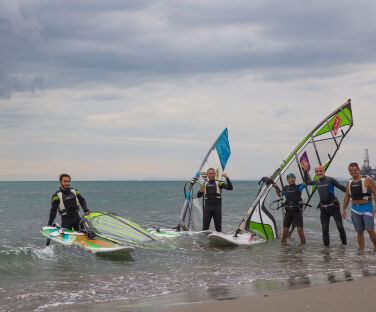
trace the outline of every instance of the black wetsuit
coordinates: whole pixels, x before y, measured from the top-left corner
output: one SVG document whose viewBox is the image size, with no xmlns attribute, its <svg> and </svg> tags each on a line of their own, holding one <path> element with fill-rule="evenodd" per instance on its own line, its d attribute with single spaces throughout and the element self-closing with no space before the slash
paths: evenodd
<svg viewBox="0 0 376 312">
<path fill-rule="evenodd" d="M 281 194 L 285 196 L 286 200 L 284 204 L 285 210 L 286 211 L 283 223 L 283 227 L 289 228 L 293 222 L 294 222 L 297 227 L 303 227 L 303 209 L 301 193 L 304 188 L 305 188 L 305 184 L 301 184 L 297 185 L 295 184 L 293 185 L 287 185 L 283 187 Z"/>
<path fill-rule="evenodd" d="M 316 185 L 319 194 L 320 200 L 319 207 L 321 212 L 320 215 L 320 219 L 322 227 L 323 241 L 325 246 L 329 246 L 330 241 L 329 232 L 329 228 L 330 218 L 332 215 L 334 219 L 341 238 L 342 244 L 346 245 L 347 243 L 346 235 L 343 224 L 340 209 L 340 204 L 338 200 L 334 194 L 334 187 L 336 187 L 342 191 L 346 193 L 346 187 L 342 185 L 335 179 L 329 176 L 325 176 L 321 179 L 313 180 L 309 180 L 308 172 L 304 170 L 304 183 L 307 185 Z"/>
<path fill-rule="evenodd" d="M 89 211 L 87 207 L 85 199 L 83 198 L 77 190 L 73 189 L 75 193 L 75 195 L 72 191 L 72 187 L 71 189 L 65 190 L 60 189 L 53 194 L 52 198 L 50 214 L 48 225 L 52 226 L 56 216 L 57 211 L 60 206 L 60 199 L 57 193 L 61 192 L 62 194 L 63 203 L 65 207 L 64 211 L 58 211 L 61 215 L 62 224 L 61 225 L 62 228 L 71 229 L 78 231 L 79 227 L 80 217 L 78 213 L 79 207 L 77 204 L 77 198 L 84 212 Z"/>
<path fill-rule="evenodd" d="M 216 232 L 221 232 L 222 230 L 221 226 L 222 220 L 222 200 L 221 191 L 219 194 L 217 188 L 217 183 L 220 190 L 225 189 L 230 190 L 234 189 L 233 188 L 232 184 L 229 178 L 226 178 L 227 183 L 219 181 L 210 181 L 201 186 L 206 188 L 204 199 L 203 218 L 203 230 L 208 230 L 210 225 L 211 217 L 214 221 Z M 198 198 L 202 197 L 205 193 L 200 191 L 196 194 Z"/>
</svg>

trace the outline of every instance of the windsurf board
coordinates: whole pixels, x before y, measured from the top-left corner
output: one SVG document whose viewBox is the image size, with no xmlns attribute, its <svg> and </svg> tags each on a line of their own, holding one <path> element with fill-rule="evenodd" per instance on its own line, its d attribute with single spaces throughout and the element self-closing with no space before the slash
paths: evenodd
<svg viewBox="0 0 376 312">
<path fill-rule="evenodd" d="M 118 252 L 122 251 L 126 252 L 130 252 L 134 251 L 134 247 L 128 245 L 115 243 L 97 236 L 93 239 L 89 239 L 87 235 L 83 233 L 77 232 L 72 230 L 57 228 L 58 227 L 45 226 L 47 227 L 42 227 L 41 232 L 43 235 L 55 242 L 65 245 L 69 246 L 73 245 L 77 245 L 94 253 L 103 253 Z"/>
</svg>

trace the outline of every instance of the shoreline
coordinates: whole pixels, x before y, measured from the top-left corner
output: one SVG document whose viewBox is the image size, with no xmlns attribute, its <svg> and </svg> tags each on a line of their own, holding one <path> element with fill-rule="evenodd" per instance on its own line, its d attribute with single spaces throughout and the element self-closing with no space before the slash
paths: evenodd
<svg viewBox="0 0 376 312">
<path fill-rule="evenodd" d="M 324 285 L 277 291 L 271 291 L 260 294 L 237 298 L 230 298 L 223 300 L 211 302 L 197 303 L 176 306 L 163 310 L 165 312 L 188 312 L 192 311 L 203 312 L 227 312 L 232 310 L 247 311 L 252 307 L 252 311 L 274 311 L 299 312 L 303 311 L 318 312 L 327 311 L 340 312 L 352 311 L 372 312 L 376 311 L 376 276 L 371 276 L 360 279 L 337 282 Z"/>
<path fill-rule="evenodd" d="M 364 312 L 376 312 L 376 274 L 365 270 L 362 276 L 354 275 L 347 271 L 338 274 L 320 275 L 313 277 L 295 277 L 289 280 L 259 280 L 249 284 L 225 286 L 212 286 L 207 289 L 183 291 L 179 292 L 142 298 L 126 299 L 121 299 L 108 302 L 99 302 L 88 304 L 79 304 L 68 307 L 71 312 L 97 311 L 164 312 L 227 312 L 231 309 L 242 309 L 246 311 L 260 309 L 268 312 L 273 310 L 291 312 L 311 311 L 318 312 L 328 311 L 337 312 L 352 312 L 358 309 Z M 67 306 L 54 307 L 54 311 L 66 311 Z"/>
</svg>

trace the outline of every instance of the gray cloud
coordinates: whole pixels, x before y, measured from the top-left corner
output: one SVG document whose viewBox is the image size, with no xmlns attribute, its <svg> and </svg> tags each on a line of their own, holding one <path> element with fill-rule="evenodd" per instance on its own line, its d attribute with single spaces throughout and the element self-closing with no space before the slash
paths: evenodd
<svg viewBox="0 0 376 312">
<path fill-rule="evenodd" d="M 293 79 L 303 76 L 329 74 L 334 68 L 348 64 L 374 63 L 376 43 L 374 39 L 375 25 L 375 4 L 369 1 L 351 2 L 342 1 L 303 3 L 299 1 L 258 1 L 254 2 L 244 1 L 227 2 L 209 1 L 105 1 L 79 1 L 49 2 L 34 0 L 30 1 L 6 1 L 1 4 L 0 16 L 1 82 L 0 96 L 9 98 L 14 91 L 29 91 L 39 87 L 62 87 L 90 81 L 122 82 L 130 85 L 135 84 L 134 76 L 142 82 L 156 76 L 243 71 L 254 71 L 263 79 Z M 263 71 L 268 68 L 273 71 L 273 75 L 264 75 Z"/>
<path fill-rule="evenodd" d="M 368 1 L 340 1 L 304 3 L 296 0 L 284 1 L 164 1 L 134 0 L 84 1 L 6 0 L 0 2 L 0 116 L 2 171 L 8 179 L 25 178 L 22 168 L 27 165 L 42 180 L 57 168 L 69 166 L 91 179 L 92 168 L 97 168 L 97 176 L 108 177 L 150 175 L 182 177 L 191 174 L 190 168 L 195 167 L 211 142 L 225 126 L 229 127 L 230 141 L 233 146 L 231 165 L 238 178 L 263 175 L 270 166 L 278 165 L 281 158 L 323 116 L 349 97 L 353 97 L 356 120 L 348 159 L 356 155 L 355 150 L 374 139 L 371 109 L 375 95 L 375 3 Z M 265 164 L 258 163 L 260 159 L 269 159 Z M 108 165 L 101 172 L 101 162 Z"/>
<path fill-rule="evenodd" d="M 27 75 L 17 74 L 19 75 L 11 74 L 6 75 L 2 74 L 0 77 L 0 98 L 11 98 L 11 94 L 14 92 L 24 92 L 26 91 L 34 93 L 37 89 L 42 89 L 44 85 L 44 80 L 43 76 L 36 76 L 28 77 Z"/>
</svg>

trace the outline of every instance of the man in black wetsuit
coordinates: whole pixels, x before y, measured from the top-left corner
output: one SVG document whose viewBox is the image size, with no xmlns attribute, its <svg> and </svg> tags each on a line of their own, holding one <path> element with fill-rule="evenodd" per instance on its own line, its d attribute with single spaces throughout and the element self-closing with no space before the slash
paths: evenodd
<svg viewBox="0 0 376 312">
<path fill-rule="evenodd" d="M 207 169 L 207 176 L 209 181 L 202 185 L 197 195 L 198 199 L 204 195 L 203 221 L 203 231 L 208 230 L 210 225 L 211 219 L 212 217 L 214 220 L 215 228 L 217 232 L 222 232 L 221 222 L 222 224 L 222 189 L 232 190 L 233 188 L 232 184 L 226 173 L 223 173 L 222 176 L 226 179 L 227 183 L 220 181 L 215 180 L 216 174 L 215 170 L 212 168 Z"/>
<path fill-rule="evenodd" d="M 60 189 L 53 194 L 52 199 L 50 214 L 48 225 L 52 226 L 56 216 L 57 210 L 61 216 L 62 223 L 60 227 L 67 229 L 73 229 L 77 232 L 79 229 L 80 217 L 78 213 L 79 207 L 79 203 L 87 216 L 90 212 L 87 207 L 85 199 L 81 195 L 76 189 L 70 187 L 71 177 L 67 174 L 61 174 L 59 177 Z"/>
<path fill-rule="evenodd" d="M 297 185 L 295 184 L 296 178 L 293 173 L 289 173 L 287 176 L 288 185 L 284 185 L 282 193 L 276 183 L 273 183 L 273 186 L 276 190 L 277 195 L 281 198 L 285 196 L 286 200 L 284 204 L 285 212 L 283 223 L 283 232 L 281 241 L 283 244 L 287 242 L 287 239 L 290 227 L 294 220 L 297 227 L 299 236 L 302 244 L 306 244 L 306 241 L 303 229 L 303 204 L 301 195 L 302 191 L 306 187 L 304 183 Z"/>
<path fill-rule="evenodd" d="M 307 185 L 316 185 L 319 194 L 320 200 L 319 207 L 321 212 L 320 215 L 320 219 L 322 227 L 323 241 L 325 246 L 329 246 L 330 240 L 329 233 L 329 229 L 330 217 L 333 216 L 343 245 L 347 245 L 346 235 L 343 224 L 342 219 L 340 208 L 340 204 L 338 200 L 334 194 L 334 187 L 335 187 L 346 193 L 346 187 L 342 185 L 335 179 L 331 177 L 325 175 L 325 169 L 321 166 L 315 167 L 315 175 L 319 178 L 312 181 L 308 173 L 309 164 L 303 161 L 301 165 L 304 172 L 304 183 Z"/>
</svg>

